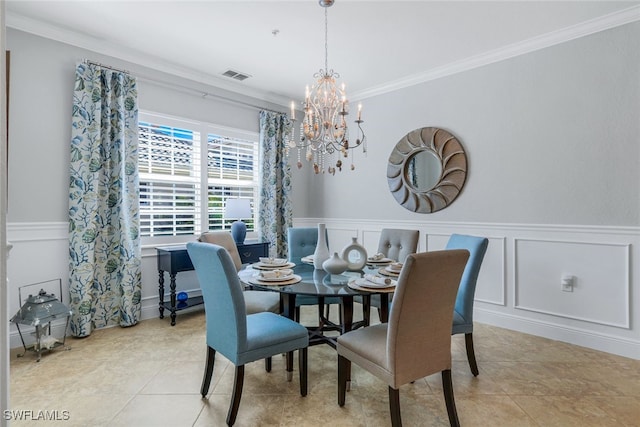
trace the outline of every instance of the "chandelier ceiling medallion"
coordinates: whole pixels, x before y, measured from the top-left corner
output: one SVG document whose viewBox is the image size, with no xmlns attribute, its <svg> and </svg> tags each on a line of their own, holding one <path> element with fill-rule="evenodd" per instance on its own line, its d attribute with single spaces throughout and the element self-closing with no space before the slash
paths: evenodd
<svg viewBox="0 0 640 427">
<path fill-rule="evenodd" d="M 305 151 L 306 160 L 313 163 L 314 172 L 318 174 L 327 172 L 334 175 L 336 170 L 341 171 L 343 167 L 342 157 L 348 158 L 351 151 L 351 170 L 355 169 L 353 154 L 355 148 L 362 146 L 363 151 L 366 155 L 366 138 L 362 129 L 362 105 L 359 103 L 356 122 L 357 128 L 357 133 L 355 141 L 350 140 L 347 119 L 349 112 L 349 102 L 346 95 L 344 82 L 339 88 L 336 84 L 336 79 L 340 78 L 339 74 L 328 67 L 328 29 L 327 8 L 333 5 L 334 0 L 319 0 L 319 4 L 325 9 L 325 67 L 313 75 L 315 82 L 311 87 L 307 86 L 303 106 L 304 116 L 300 124 L 300 138 L 297 142 L 293 137 L 288 146 L 298 149 L 298 168 L 302 168 L 301 151 Z M 291 103 L 291 118 L 295 126 L 295 102 Z M 333 163 L 332 157 L 336 153 L 337 160 Z"/>
</svg>

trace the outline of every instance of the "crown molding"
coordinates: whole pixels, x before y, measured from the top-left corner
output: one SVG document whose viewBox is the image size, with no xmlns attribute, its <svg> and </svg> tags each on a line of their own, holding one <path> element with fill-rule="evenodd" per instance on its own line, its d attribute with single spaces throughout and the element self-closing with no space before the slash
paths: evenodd
<svg viewBox="0 0 640 427">
<path fill-rule="evenodd" d="M 439 67 L 409 76 L 351 94 L 352 100 L 356 101 L 405 88 L 462 72 L 511 58 L 640 20 L 640 4 L 559 30 L 548 33 Z M 180 66 L 150 55 L 88 35 L 9 12 L 6 16 L 6 26 L 12 28 L 75 46 L 176 76 L 285 107 L 289 105 L 290 99 L 281 95 L 242 86 L 190 68 Z"/>
<path fill-rule="evenodd" d="M 291 103 L 289 98 L 268 92 L 246 87 L 187 67 L 180 66 L 151 55 L 120 45 L 113 44 L 94 36 L 29 18 L 19 14 L 9 12 L 6 16 L 6 27 L 15 29 L 91 51 L 155 70 L 235 93 L 286 107 Z M 132 71 L 133 76 L 138 74 Z"/>
<path fill-rule="evenodd" d="M 640 20 L 640 5 L 639 5 L 599 17 L 588 21 L 535 37 L 474 56 L 457 61 L 420 73 L 409 76 L 361 91 L 355 92 L 351 94 L 353 100 L 355 101 L 387 93 L 476 68 L 549 47 L 599 32 Z"/>
</svg>

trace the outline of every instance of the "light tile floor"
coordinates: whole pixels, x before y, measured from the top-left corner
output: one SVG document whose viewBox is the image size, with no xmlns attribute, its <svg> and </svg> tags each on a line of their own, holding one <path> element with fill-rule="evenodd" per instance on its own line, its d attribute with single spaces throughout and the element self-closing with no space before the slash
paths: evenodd
<svg viewBox="0 0 640 427">
<path fill-rule="evenodd" d="M 18 358 L 19 349 L 12 350 L 11 369 L 11 411 L 29 411 L 34 418 L 43 411 L 69 419 L 62 421 L 12 421 L 12 426 L 168 426 L 224 426 L 233 382 L 233 366 L 221 356 L 217 357 L 211 389 L 207 399 L 201 399 L 199 392 L 205 361 L 205 320 L 203 311 L 179 314 L 176 326 L 170 327 L 168 318 L 146 320 L 134 327 L 97 330 L 89 338 L 68 340 L 71 351 L 58 349 L 44 355 L 38 364 L 34 353 Z M 463 426 L 559 426 L 640 426 L 640 361 L 477 323 L 474 335 L 480 375 L 473 378 L 467 363 L 463 336 L 453 336 L 453 382 L 459 417 Z M 309 348 L 309 394 L 304 398 L 299 395 L 297 368 L 292 382 L 286 382 L 283 357 L 274 357 L 272 373 L 265 372 L 262 360 L 246 366 L 244 389 L 236 426 L 390 426 L 387 386 L 353 364 L 351 390 L 342 409 L 337 404 L 337 358 L 334 350 L 325 344 Z M 439 374 L 400 388 L 402 416 L 404 426 L 448 426 Z M 303 321 L 311 325 L 315 311 L 303 306 Z"/>
</svg>

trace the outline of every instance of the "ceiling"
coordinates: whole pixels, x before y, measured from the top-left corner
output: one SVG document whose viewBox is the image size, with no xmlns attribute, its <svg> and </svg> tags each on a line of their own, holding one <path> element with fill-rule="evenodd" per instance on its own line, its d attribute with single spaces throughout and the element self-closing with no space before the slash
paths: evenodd
<svg viewBox="0 0 640 427">
<path fill-rule="evenodd" d="M 292 99 L 302 100 L 305 86 L 313 82 L 312 75 L 324 66 L 324 9 L 314 0 L 278 1 L 190 1 L 186 0 L 158 1 L 55 1 L 6 0 L 6 25 L 191 79 L 285 105 Z M 339 73 L 352 100 L 362 98 L 513 56 L 614 26 L 640 19 L 640 2 L 594 1 L 414 1 L 338 0 L 328 10 L 328 65 Z M 241 82 L 222 76 L 229 69 L 252 76 Z"/>
</svg>

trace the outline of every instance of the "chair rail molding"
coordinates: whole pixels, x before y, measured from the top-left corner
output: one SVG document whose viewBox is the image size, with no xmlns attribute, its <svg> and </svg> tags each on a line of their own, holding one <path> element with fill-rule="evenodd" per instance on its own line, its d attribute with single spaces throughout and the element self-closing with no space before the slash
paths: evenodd
<svg viewBox="0 0 640 427">
<path fill-rule="evenodd" d="M 7 224 L 7 232 L 8 240 L 14 243 L 30 241 L 59 240 L 68 240 L 68 222 L 12 222 Z"/>
</svg>

